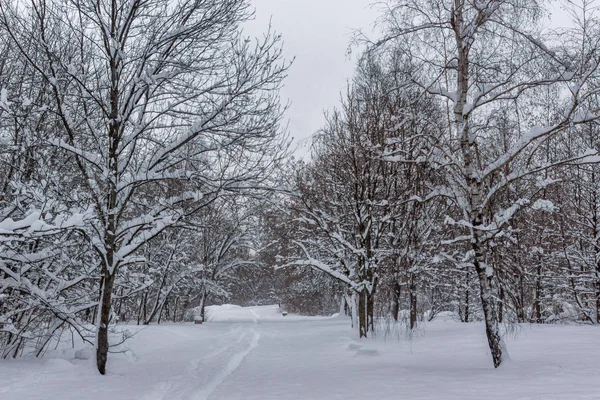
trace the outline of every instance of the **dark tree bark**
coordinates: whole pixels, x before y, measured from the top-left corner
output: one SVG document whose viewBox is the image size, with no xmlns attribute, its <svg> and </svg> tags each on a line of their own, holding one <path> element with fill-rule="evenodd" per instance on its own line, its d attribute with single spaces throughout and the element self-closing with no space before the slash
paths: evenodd
<svg viewBox="0 0 600 400">
<path fill-rule="evenodd" d="M 202 322 L 205 322 L 205 307 L 207 296 L 206 290 L 203 288 L 200 299 L 200 317 Z"/>
<path fill-rule="evenodd" d="M 401 290 L 401 286 L 397 279 L 394 279 L 394 284 L 392 296 L 392 314 L 395 322 L 396 321 L 397 323 L 399 316 L 400 302 Z"/>
<path fill-rule="evenodd" d="M 410 315 L 409 322 L 409 326 L 411 330 L 415 328 L 417 323 L 417 295 L 416 284 L 414 274 L 411 274 L 409 288 Z"/>
<path fill-rule="evenodd" d="M 469 286 L 470 278 L 470 273 L 471 272 L 467 271 L 466 278 L 465 296 L 464 313 L 464 322 L 467 323 L 469 322 L 470 314 L 470 284 Z"/>
<path fill-rule="evenodd" d="M 114 275 L 109 274 L 107 273 L 104 278 L 103 282 L 101 303 L 100 304 L 100 315 L 97 336 L 97 346 L 96 357 L 97 367 L 100 374 L 104 375 L 106 371 L 107 356 L 109 348 L 108 327 L 110 322 L 111 302 L 112 292 L 114 281 Z"/>
<path fill-rule="evenodd" d="M 536 323 L 542 323 L 541 306 L 542 279 L 541 267 L 541 259 L 536 268 L 536 275 L 534 291 L 533 310 L 532 320 Z"/>
<path fill-rule="evenodd" d="M 503 287 L 500 287 L 499 290 L 498 312 L 498 316 L 499 324 L 503 322 L 504 302 L 505 296 Z"/>
<path fill-rule="evenodd" d="M 524 278 L 522 273 L 520 273 L 519 276 L 519 297 L 518 302 L 520 303 L 516 305 L 517 311 L 517 321 L 520 323 L 525 322 L 525 305 L 524 307 L 525 301 Z"/>
<path fill-rule="evenodd" d="M 359 336 L 360 338 L 368 336 L 369 325 L 367 315 L 368 311 L 367 310 L 367 301 L 368 296 L 367 292 L 364 288 L 359 294 L 358 299 L 358 314 Z"/>
</svg>

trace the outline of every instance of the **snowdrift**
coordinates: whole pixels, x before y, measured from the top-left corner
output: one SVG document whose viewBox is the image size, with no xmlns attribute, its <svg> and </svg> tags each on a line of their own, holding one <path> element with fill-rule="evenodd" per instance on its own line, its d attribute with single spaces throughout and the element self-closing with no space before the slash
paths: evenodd
<svg viewBox="0 0 600 400">
<path fill-rule="evenodd" d="M 205 309 L 206 321 L 209 322 L 251 322 L 255 323 L 264 322 L 284 322 L 328 319 L 338 315 L 337 313 L 330 317 L 314 316 L 305 316 L 289 314 L 284 317 L 283 312 L 278 305 L 254 306 L 246 307 L 242 307 L 238 305 L 226 304 L 222 305 L 207 306 Z"/>
</svg>

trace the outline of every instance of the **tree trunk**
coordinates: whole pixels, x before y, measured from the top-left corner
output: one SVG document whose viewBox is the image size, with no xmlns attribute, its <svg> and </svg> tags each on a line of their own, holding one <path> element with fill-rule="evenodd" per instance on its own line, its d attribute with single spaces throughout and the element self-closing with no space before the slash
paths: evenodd
<svg viewBox="0 0 600 400">
<path fill-rule="evenodd" d="M 163 311 L 164 307 L 164 303 L 163 303 L 160 308 L 158 312 L 157 324 L 160 324 L 162 319 Z M 173 322 L 175 322 L 174 320 Z"/>
<path fill-rule="evenodd" d="M 200 317 L 202 322 L 205 322 L 205 307 L 207 295 L 205 290 L 203 288 L 200 300 Z"/>
<path fill-rule="evenodd" d="M 486 268 L 482 268 L 480 263 L 476 261 L 476 268 L 480 286 L 480 294 L 486 329 L 486 334 L 493 361 L 494 367 L 499 367 L 502 362 L 502 356 L 503 352 L 498 319 L 495 307 L 495 302 L 493 294 L 492 277 L 488 275 Z"/>
<path fill-rule="evenodd" d="M 123 288 L 121 288 L 121 289 L 119 292 L 119 296 L 120 296 L 116 312 L 117 317 L 118 315 L 119 320 L 123 320 L 126 318 L 122 318 L 121 309 L 122 311 L 123 299 Z"/>
<path fill-rule="evenodd" d="M 416 284 L 414 274 L 411 274 L 410 278 L 409 291 L 409 303 L 410 303 L 409 307 L 410 311 L 409 320 L 409 326 L 411 330 L 416 327 L 417 319 L 417 301 Z"/>
<path fill-rule="evenodd" d="M 467 269 L 467 275 L 466 273 L 467 281 L 465 285 L 465 305 L 463 318 L 463 322 L 469 322 L 469 313 L 471 312 L 470 308 L 471 304 L 470 293 L 469 287 L 470 287 L 469 283 L 471 280 L 471 271 Z"/>
<path fill-rule="evenodd" d="M 96 307 L 93 307 L 93 311 L 92 313 L 90 322 L 91 324 L 95 324 L 97 320 L 98 308 L 98 306 L 94 306 Z M 101 297 L 101 292 L 100 295 Z"/>
<path fill-rule="evenodd" d="M 392 296 L 393 300 L 392 307 L 392 314 L 395 321 L 397 322 L 399 317 L 400 303 L 401 290 L 401 286 L 397 279 L 395 279 Z"/>
<path fill-rule="evenodd" d="M 373 292 L 367 294 L 367 322 L 369 330 L 372 332 L 375 330 L 374 323 L 374 301 L 375 293 Z"/>
<path fill-rule="evenodd" d="M 371 330 L 372 333 L 375 329 L 374 324 L 374 301 L 377 289 L 378 281 L 376 277 L 373 281 L 373 284 L 371 290 L 367 292 L 367 328 Z"/>
<path fill-rule="evenodd" d="M 469 321 L 470 315 L 470 278 L 471 274 L 469 269 L 466 274 L 465 296 L 463 322 L 468 323 Z"/>
<path fill-rule="evenodd" d="M 500 287 L 499 290 L 498 312 L 498 319 L 499 323 L 502 323 L 503 321 L 504 300 L 505 296 L 504 295 L 504 291 L 503 287 Z"/>
<path fill-rule="evenodd" d="M 164 305 L 165 315 L 165 319 L 168 320 L 169 320 L 170 315 L 170 311 L 168 302 L 165 302 Z"/>
<path fill-rule="evenodd" d="M 346 304 L 347 304 L 350 310 L 351 323 L 351 327 L 354 328 L 358 326 L 358 314 L 357 307 L 358 309 L 357 300 L 357 292 L 351 289 L 350 295 L 346 294 L 344 296 L 346 300 Z"/>
<path fill-rule="evenodd" d="M 110 322 L 111 304 L 111 300 L 114 281 L 115 276 L 108 273 L 106 273 L 103 280 L 102 295 L 100 304 L 99 319 L 97 329 L 97 346 L 96 357 L 97 367 L 100 374 L 104 375 L 106 371 L 107 356 L 109 348 L 108 333 L 108 327 Z"/>
<path fill-rule="evenodd" d="M 140 297 L 140 301 L 137 314 L 137 325 L 140 325 L 142 314 L 142 310 L 144 298 L 142 294 Z"/>
<path fill-rule="evenodd" d="M 156 317 L 158 315 L 157 323 L 159 324 L 161 319 L 162 313 L 163 310 L 168 301 L 168 299 L 171 293 L 171 290 L 168 290 L 163 300 L 159 302 L 160 298 L 160 293 L 157 293 L 157 299 L 150 314 L 144 322 L 144 325 L 149 325 Z"/>
<path fill-rule="evenodd" d="M 167 295 L 167 296 L 163 302 L 161 304 L 160 309 L 158 312 L 158 317 L 157 324 L 160 324 L 161 322 L 162 317 L 163 313 L 163 310 L 167 305 L 169 301 L 169 295 Z M 175 308 L 177 305 L 177 303 L 175 303 Z M 172 319 L 173 322 L 176 322 L 174 321 L 176 320 Z"/>
<path fill-rule="evenodd" d="M 148 292 L 147 290 L 144 294 L 143 299 L 142 316 L 142 320 L 144 325 L 148 325 L 149 323 L 149 321 L 147 319 L 147 306 L 148 296 Z"/>
<path fill-rule="evenodd" d="M 359 294 L 358 303 L 358 316 L 359 338 L 367 337 L 368 330 L 367 305 L 367 296 L 368 298 L 367 290 L 363 289 Z"/>
<path fill-rule="evenodd" d="M 485 241 L 478 229 L 484 224 L 485 210 L 481 208 L 484 200 L 482 193 L 484 186 L 480 179 L 478 154 L 479 150 L 470 129 L 469 113 L 464 112 L 469 100 L 470 81 L 470 63 L 469 54 L 472 44 L 469 37 L 464 35 L 465 20 L 464 7 L 468 2 L 457 2 L 458 6 L 453 8 L 451 14 L 451 26 L 455 34 L 457 49 L 456 88 L 453 113 L 457 136 L 460 140 L 460 147 L 463 159 L 463 166 L 464 176 L 468 190 L 466 194 L 468 201 L 464 209 L 468 214 L 470 221 L 472 239 L 472 248 L 474 252 L 474 264 L 480 284 L 480 294 L 486 326 L 486 331 L 494 365 L 497 368 L 502 362 L 501 340 L 493 293 L 492 282 L 493 270 L 487 271 L 488 269 L 483 252 Z"/>
<path fill-rule="evenodd" d="M 526 321 L 525 320 L 525 299 L 524 280 L 522 272 L 519 276 L 519 303 L 516 308 L 517 308 L 517 321 L 521 323 Z"/>
<path fill-rule="evenodd" d="M 179 301 L 179 296 L 176 296 L 175 298 L 174 309 L 174 313 L 173 322 L 177 322 L 178 309 Z M 161 309 L 161 313 L 162 315 L 162 311 Z"/>
<path fill-rule="evenodd" d="M 532 321 L 538 323 L 542 323 L 541 308 L 541 262 L 537 264 L 536 272 L 536 276 L 534 292 L 533 310 Z"/>
</svg>

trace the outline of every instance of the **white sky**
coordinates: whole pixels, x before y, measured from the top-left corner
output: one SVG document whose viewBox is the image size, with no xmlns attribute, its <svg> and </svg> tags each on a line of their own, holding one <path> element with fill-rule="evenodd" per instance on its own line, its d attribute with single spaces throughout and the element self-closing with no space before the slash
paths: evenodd
<svg viewBox="0 0 600 400">
<path fill-rule="evenodd" d="M 306 155 L 309 150 L 309 137 L 324 124 L 323 111 L 331 109 L 339 103 L 340 95 L 354 71 L 355 61 L 347 56 L 347 51 L 353 30 L 362 28 L 366 31 L 370 31 L 378 14 L 370 5 L 374 0 L 252 0 L 256 9 L 256 19 L 246 28 L 249 35 L 257 36 L 267 28 L 271 18 L 274 31 L 282 34 L 284 42 L 284 55 L 289 59 L 296 57 L 282 92 L 282 101 L 290 100 L 291 105 L 287 115 L 290 135 L 295 138 L 294 145 L 298 145 L 297 156 Z"/>
</svg>

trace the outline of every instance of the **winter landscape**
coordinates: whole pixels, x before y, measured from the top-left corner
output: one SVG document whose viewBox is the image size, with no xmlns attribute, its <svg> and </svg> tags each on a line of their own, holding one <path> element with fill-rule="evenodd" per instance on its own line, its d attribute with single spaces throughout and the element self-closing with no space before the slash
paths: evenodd
<svg viewBox="0 0 600 400">
<path fill-rule="evenodd" d="M 593 0 L 353 0 L 253 0 L 0 0 L 0 400 L 8 399 L 507 399 L 600 399 L 600 3 Z"/>
<path fill-rule="evenodd" d="M 0 364 L 0 373 L 3 379 L 0 395 L 1 399 L 145 399 L 149 400 L 210 399 L 399 399 L 453 399 L 478 400 L 485 397 L 505 400 L 524 399 L 599 399 L 600 394 L 598 334 L 595 326 L 524 325 L 506 338 L 512 356 L 498 371 L 490 364 L 481 323 L 465 324 L 442 317 L 422 328 L 409 341 L 404 335 L 359 342 L 346 318 L 282 316 L 276 306 L 242 308 L 234 306 L 209 307 L 209 322 L 201 325 L 167 323 L 145 327 L 128 326 L 136 335 L 129 341 L 126 352 L 112 355 L 107 375 L 101 379 L 93 367 L 93 359 L 83 359 L 92 353 L 78 354 L 71 348 L 50 352 L 43 359 L 14 361 Z"/>
</svg>

